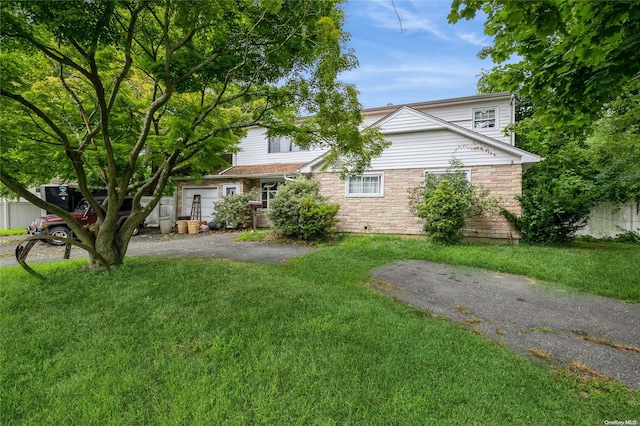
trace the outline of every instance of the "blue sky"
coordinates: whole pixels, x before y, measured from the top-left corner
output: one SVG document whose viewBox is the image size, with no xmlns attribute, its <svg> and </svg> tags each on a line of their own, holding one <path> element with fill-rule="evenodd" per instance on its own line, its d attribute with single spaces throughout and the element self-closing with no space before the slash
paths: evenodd
<svg viewBox="0 0 640 426">
<path fill-rule="evenodd" d="M 476 55 L 482 47 L 491 45 L 492 39 L 483 33 L 483 16 L 477 16 L 473 21 L 461 21 L 452 26 L 446 21 L 452 1 L 416 0 L 349 0 L 344 6 L 346 17 L 344 29 L 352 35 L 348 46 L 354 49 L 360 65 L 357 69 L 341 74 L 340 80 L 356 85 L 360 93 L 360 102 L 366 108 L 382 106 L 389 104 L 399 104 L 473 95 L 477 93 L 476 85 L 480 71 L 493 67 L 490 60 L 480 60 Z M 403 24 L 401 29 L 396 10 Z"/>
</svg>

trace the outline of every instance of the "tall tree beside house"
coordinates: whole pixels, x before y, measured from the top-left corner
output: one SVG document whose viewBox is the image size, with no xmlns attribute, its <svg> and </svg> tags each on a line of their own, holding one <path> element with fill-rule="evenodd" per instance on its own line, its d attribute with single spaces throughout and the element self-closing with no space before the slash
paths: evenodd
<svg viewBox="0 0 640 426">
<path fill-rule="evenodd" d="M 484 24 L 485 33 L 494 39 L 493 45 L 480 50 L 479 57 L 490 58 L 501 67 L 494 70 L 500 72 L 507 89 L 531 100 L 534 105 L 543 105 L 554 112 L 553 120 L 546 123 L 561 122 L 565 125 L 586 126 L 602 114 L 602 106 L 624 93 L 626 86 L 640 71 L 640 3 L 636 1 L 622 1 L 600 2 L 553 0 L 518 2 L 495 0 L 453 0 L 449 22 L 454 23 L 461 19 L 472 19 L 479 10 L 488 15 Z"/>
<path fill-rule="evenodd" d="M 77 2 L 41 1 L 3 1 L 0 7 L 1 64 L 0 97 L 2 142 L 0 180 L 4 188 L 62 217 L 78 238 L 114 266 L 122 264 L 133 229 L 154 209 L 170 177 L 177 174 L 203 175 L 221 163 L 221 155 L 232 151 L 248 126 L 259 124 L 269 128 L 272 134 L 292 134 L 298 146 L 325 145 L 334 159 L 342 154 L 354 159 L 354 167 L 361 170 L 386 144 L 375 128 L 362 134 L 357 130 L 362 118 L 355 88 L 336 81 L 337 73 L 356 67 L 356 59 L 344 46 L 348 36 L 341 29 L 344 17 L 337 0 L 263 1 L 246 0 L 213 2 L 127 0 L 98 1 Z M 26 188 L 54 178 L 75 181 L 99 217 L 94 233 L 79 226 L 68 213 L 34 196 Z M 135 196 L 130 218 L 118 229 L 117 213 L 126 195 Z M 91 185 L 106 187 L 109 195 L 102 206 L 91 195 Z M 314 115 L 299 126 L 294 119 L 302 114 Z M 154 199 L 144 207 L 140 205 L 141 196 L 151 194 Z M 100 268 L 92 254 L 91 266 Z"/>
<path fill-rule="evenodd" d="M 529 169 L 523 177 L 522 220 L 513 219 L 521 227 L 523 240 L 534 242 L 564 242 L 571 239 L 578 228 L 584 224 L 591 207 L 601 201 L 623 202 L 640 198 L 633 177 L 637 175 L 637 136 L 630 126 L 625 131 L 614 123 L 633 122 L 634 98 L 640 78 L 640 4 L 636 2 L 571 2 L 560 0 L 522 2 L 505 2 L 497 0 L 453 0 L 449 22 L 473 18 L 478 11 L 486 12 L 485 33 L 495 38 L 493 45 L 480 51 L 479 57 L 493 59 L 498 65 L 481 76 L 478 86 L 481 92 L 510 91 L 518 95 L 518 122 L 508 130 L 516 132 L 516 146 L 546 157 L 544 161 Z"/>
<path fill-rule="evenodd" d="M 632 200 L 640 206 L 640 78 L 636 78 L 628 87 L 628 91 L 620 97 L 607 105 L 604 117 L 594 124 L 593 133 L 586 139 L 585 154 L 593 170 L 593 177 L 596 189 L 595 200 L 622 203 Z"/>
</svg>

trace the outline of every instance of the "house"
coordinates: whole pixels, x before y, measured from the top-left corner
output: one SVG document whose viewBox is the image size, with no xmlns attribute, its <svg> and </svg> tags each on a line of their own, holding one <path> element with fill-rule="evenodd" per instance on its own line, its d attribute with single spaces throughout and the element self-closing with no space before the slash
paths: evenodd
<svg viewBox="0 0 640 426">
<path fill-rule="evenodd" d="M 408 190 L 423 185 L 425 173 L 443 173 L 449 166 L 452 159 L 460 159 L 471 182 L 489 188 L 502 207 L 518 215 L 522 212 L 516 198 L 521 192 L 522 171 L 542 159 L 538 156 L 515 147 L 513 135 L 504 134 L 505 127 L 514 122 L 514 99 L 510 93 L 495 93 L 396 106 L 392 105 L 364 110 L 364 126 L 377 125 L 391 145 L 376 159 L 365 173 L 342 180 L 338 173 L 322 171 L 325 149 L 300 149 L 287 138 L 267 138 L 265 128 L 252 127 L 241 141 L 238 152 L 233 155 L 232 166 L 216 174 L 207 175 L 197 181 L 187 178 L 176 179 L 178 215 L 189 215 L 194 194 L 201 196 L 203 221 L 212 218 L 215 203 L 226 196 L 259 188 L 262 207 L 259 211 L 259 226 L 269 226 L 265 213 L 279 186 L 299 174 L 321 181 L 322 191 L 332 202 L 340 204 L 339 231 L 365 233 L 423 234 L 422 222 L 409 211 Z M 520 234 L 500 215 L 470 222 L 464 232 L 467 238 L 517 240 Z"/>
</svg>

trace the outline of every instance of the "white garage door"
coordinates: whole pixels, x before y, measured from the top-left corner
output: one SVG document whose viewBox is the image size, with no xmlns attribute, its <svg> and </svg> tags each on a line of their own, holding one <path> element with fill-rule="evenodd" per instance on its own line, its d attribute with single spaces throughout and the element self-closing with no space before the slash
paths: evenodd
<svg viewBox="0 0 640 426">
<path fill-rule="evenodd" d="M 182 211 L 184 216 L 187 216 L 191 214 L 192 204 L 194 195 L 200 195 L 201 201 L 201 220 L 209 222 L 213 220 L 214 205 L 218 200 L 218 188 L 194 187 L 190 188 L 183 188 L 183 206 Z"/>
</svg>

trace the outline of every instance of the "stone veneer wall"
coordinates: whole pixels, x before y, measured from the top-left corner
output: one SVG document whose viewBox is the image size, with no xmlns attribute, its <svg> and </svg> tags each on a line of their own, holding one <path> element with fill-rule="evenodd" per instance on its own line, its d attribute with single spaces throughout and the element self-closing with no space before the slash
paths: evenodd
<svg viewBox="0 0 640 426">
<path fill-rule="evenodd" d="M 338 174 L 328 173 L 314 173 L 311 178 L 321 181 L 322 191 L 332 202 L 340 204 L 341 208 L 338 217 L 338 229 L 343 232 L 368 233 L 409 234 L 419 235 L 424 234 L 421 220 L 413 215 L 408 204 L 409 189 L 422 185 L 424 169 L 412 169 L 408 170 L 384 170 L 384 197 L 345 197 L 345 181 L 340 179 Z M 521 180 L 522 170 L 521 165 L 507 165 L 503 166 L 480 166 L 471 168 L 471 179 L 474 184 L 481 185 L 490 189 L 492 194 L 499 202 L 500 206 L 518 215 L 521 214 L 520 204 L 513 198 L 521 193 Z M 465 228 L 465 237 L 476 240 L 493 240 L 497 239 L 515 241 L 519 240 L 520 235 L 506 220 L 500 213 L 468 222 Z"/>
</svg>

